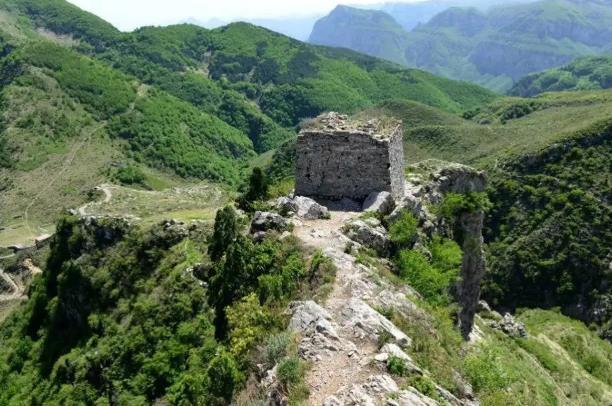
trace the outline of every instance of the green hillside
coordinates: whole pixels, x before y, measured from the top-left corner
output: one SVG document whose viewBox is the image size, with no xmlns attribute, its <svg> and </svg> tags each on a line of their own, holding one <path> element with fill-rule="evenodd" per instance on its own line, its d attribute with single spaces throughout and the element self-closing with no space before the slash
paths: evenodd
<svg viewBox="0 0 612 406">
<path fill-rule="evenodd" d="M 446 77 L 474 82 L 498 91 L 507 91 L 517 81 L 526 75 L 565 64 L 580 56 L 606 54 L 612 37 L 612 10 L 609 3 L 596 0 L 579 1 L 563 0 L 544 0 L 531 3 L 499 6 L 485 12 L 472 8 L 451 7 L 439 13 L 426 23 L 418 26 L 409 32 L 398 30 L 398 24 L 393 25 L 392 17 L 382 18 L 379 11 L 364 11 L 345 7 L 337 9 L 316 24 L 311 37 L 315 43 L 352 49 L 397 62 L 407 66 L 420 68 Z"/>
<path fill-rule="evenodd" d="M 580 58 L 562 67 L 526 76 L 517 82 L 509 92 L 510 95 L 526 97 L 532 96 L 546 92 L 555 91 L 568 91 L 581 90 L 604 89 L 612 87 L 612 57 L 590 57 Z"/>
<path fill-rule="evenodd" d="M 256 155 L 270 150 L 295 137 L 295 125 L 301 120 L 326 110 L 355 111 L 390 98 L 412 99 L 453 112 L 462 112 L 494 99 L 494 94 L 474 85 L 442 79 L 421 71 L 409 70 L 359 54 L 311 46 L 248 24 L 235 24 L 213 31 L 190 25 L 143 29 L 124 34 L 101 19 L 61 0 L 0 0 L 0 69 L 2 125 L 0 135 L 0 175 L 2 231 L 0 245 L 9 245 L 51 231 L 58 212 L 85 204 L 93 187 L 105 181 L 117 181 L 123 172 L 144 172 L 149 179 L 130 179 L 140 188 L 206 180 L 234 190 L 244 180 L 244 170 Z M 50 182 L 47 173 L 56 174 Z"/>
</svg>

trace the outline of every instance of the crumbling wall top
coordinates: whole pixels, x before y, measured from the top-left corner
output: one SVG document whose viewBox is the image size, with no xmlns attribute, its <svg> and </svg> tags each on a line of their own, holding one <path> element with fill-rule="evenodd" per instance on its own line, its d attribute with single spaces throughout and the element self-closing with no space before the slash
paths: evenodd
<svg viewBox="0 0 612 406">
<path fill-rule="evenodd" d="M 310 134 L 314 133 L 331 134 L 353 134 L 366 135 L 377 139 L 384 140 L 388 139 L 401 128 L 401 121 L 389 118 L 385 119 L 374 118 L 366 120 L 362 120 L 350 118 L 346 115 L 335 112 L 328 112 L 303 123 L 301 134 Z"/>
</svg>

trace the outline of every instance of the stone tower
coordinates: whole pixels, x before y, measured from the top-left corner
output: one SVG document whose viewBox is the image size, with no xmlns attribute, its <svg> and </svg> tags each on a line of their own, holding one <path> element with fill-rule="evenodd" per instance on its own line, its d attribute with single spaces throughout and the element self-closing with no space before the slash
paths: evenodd
<svg viewBox="0 0 612 406">
<path fill-rule="evenodd" d="M 349 120 L 347 116 L 332 112 L 321 115 L 300 132 L 297 143 L 296 195 L 335 200 L 346 198 L 363 201 L 370 193 L 388 191 L 397 201 L 404 196 L 404 162 L 402 122 L 394 120 L 381 120 L 375 119 L 367 121 Z"/>
</svg>

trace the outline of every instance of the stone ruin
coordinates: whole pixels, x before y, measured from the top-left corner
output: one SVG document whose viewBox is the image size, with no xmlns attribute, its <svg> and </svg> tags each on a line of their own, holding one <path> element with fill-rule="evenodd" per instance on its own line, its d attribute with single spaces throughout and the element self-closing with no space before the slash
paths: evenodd
<svg viewBox="0 0 612 406">
<path fill-rule="evenodd" d="M 298 136 L 297 147 L 296 195 L 329 200 L 339 200 L 345 198 L 362 201 L 374 192 L 389 192 L 397 201 L 404 196 L 404 160 L 402 123 L 399 121 L 374 119 L 366 121 L 351 120 L 345 115 L 331 112 L 320 116 L 308 123 Z"/>
</svg>

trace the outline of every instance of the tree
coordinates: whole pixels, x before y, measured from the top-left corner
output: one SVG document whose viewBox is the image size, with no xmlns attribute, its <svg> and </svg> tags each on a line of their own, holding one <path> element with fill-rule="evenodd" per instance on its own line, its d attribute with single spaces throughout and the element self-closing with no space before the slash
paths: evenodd
<svg viewBox="0 0 612 406">
<path fill-rule="evenodd" d="M 264 200 L 268 195 L 269 183 L 264 173 L 260 167 L 254 167 L 249 179 L 248 190 L 238 199 L 238 203 L 241 209 L 250 211 L 252 207 L 252 203 L 259 200 Z"/>
<path fill-rule="evenodd" d="M 215 219 L 214 230 L 211 243 L 209 246 L 208 250 L 211 260 L 215 261 L 219 261 L 223 256 L 232 242 L 236 239 L 238 232 L 236 213 L 232 206 L 227 206 L 217 212 Z"/>
</svg>

